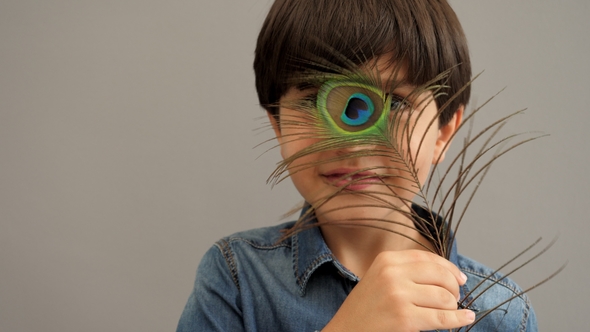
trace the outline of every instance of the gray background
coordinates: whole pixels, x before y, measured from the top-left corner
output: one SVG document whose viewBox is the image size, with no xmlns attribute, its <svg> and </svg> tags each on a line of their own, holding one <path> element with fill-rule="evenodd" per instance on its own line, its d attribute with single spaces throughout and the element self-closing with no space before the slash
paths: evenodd
<svg viewBox="0 0 590 332">
<path fill-rule="evenodd" d="M 271 135 L 254 131 L 263 123 L 254 90 L 251 66 L 256 35 L 271 2 L 267 0 L 164 1 L 4 0 L 0 2 L 0 331 L 173 331 L 192 286 L 195 269 L 203 253 L 217 238 L 242 229 L 275 224 L 300 198 L 289 183 L 271 189 L 265 182 L 279 156 L 276 150 L 257 158 L 266 148 L 252 148 Z M 588 155 L 590 24 L 590 4 L 587 0 L 551 1 L 500 0 L 489 1 L 452 1 L 463 24 L 470 43 L 475 72 L 486 71 L 474 86 L 474 104 L 484 100 L 505 86 L 509 87 L 486 110 L 477 122 L 481 124 L 524 107 L 530 109 L 507 127 L 505 133 L 540 131 L 552 134 L 505 157 L 493 169 L 471 209 L 459 236 L 461 251 L 489 265 L 496 267 L 539 236 L 561 238 L 551 251 L 514 278 L 524 287 L 536 283 L 569 259 L 568 269 L 547 284 L 530 292 L 543 331 L 586 330 L 590 293 L 587 286 L 589 248 L 587 202 L 589 196 Z"/>
</svg>

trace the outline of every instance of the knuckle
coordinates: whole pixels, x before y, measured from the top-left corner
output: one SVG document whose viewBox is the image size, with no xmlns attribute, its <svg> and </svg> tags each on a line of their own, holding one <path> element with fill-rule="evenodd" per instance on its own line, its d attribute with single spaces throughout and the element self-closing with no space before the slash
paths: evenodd
<svg viewBox="0 0 590 332">
<path fill-rule="evenodd" d="M 396 277 L 397 271 L 398 269 L 392 266 L 386 265 L 379 270 L 379 275 L 380 279 L 382 279 L 386 281 L 390 280 L 394 280 Z"/>
<path fill-rule="evenodd" d="M 438 303 L 440 303 L 441 308 L 443 308 L 448 309 L 449 303 L 455 304 L 455 298 L 452 294 L 445 290 L 442 289 L 438 292 L 437 297 Z"/>
<path fill-rule="evenodd" d="M 404 275 L 408 268 L 404 266 L 390 265 L 384 265 L 379 271 L 378 276 L 381 281 L 386 285 L 394 285 L 394 284 L 398 285 L 405 280 Z"/>
<path fill-rule="evenodd" d="M 420 250 L 412 250 L 407 254 L 409 254 L 411 259 L 415 261 L 422 261 L 426 260 L 427 256 L 427 252 Z"/>
<path fill-rule="evenodd" d="M 393 256 L 393 253 L 389 251 L 384 251 L 382 252 L 381 252 L 376 256 L 375 261 L 385 263 L 391 260 Z"/>
<path fill-rule="evenodd" d="M 447 276 L 449 274 L 444 266 L 438 264 L 434 264 L 433 267 L 435 270 L 436 268 L 436 273 L 441 276 Z"/>
<path fill-rule="evenodd" d="M 404 288 L 396 287 L 391 287 L 387 293 L 386 292 L 387 296 L 389 302 L 396 307 L 403 306 L 405 300 L 408 296 L 407 297 L 407 292 Z"/>
<path fill-rule="evenodd" d="M 456 310 L 457 308 L 457 298 L 453 293 L 445 292 L 444 296 L 441 298 L 443 305 L 444 308 L 448 310 Z"/>
<path fill-rule="evenodd" d="M 438 311 L 437 314 L 437 321 L 440 325 L 441 326 L 446 326 L 449 320 L 449 316 L 448 316 L 447 312 L 443 311 Z"/>
</svg>

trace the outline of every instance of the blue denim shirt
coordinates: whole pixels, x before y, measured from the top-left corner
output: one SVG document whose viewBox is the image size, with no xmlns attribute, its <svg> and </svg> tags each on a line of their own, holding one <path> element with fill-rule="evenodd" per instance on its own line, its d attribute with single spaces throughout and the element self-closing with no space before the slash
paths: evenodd
<svg viewBox="0 0 590 332">
<path fill-rule="evenodd" d="M 317 227 L 306 230 L 280 242 L 281 230 L 294 226 L 292 222 L 277 226 L 246 231 L 219 240 L 203 257 L 199 266 L 194 287 L 179 322 L 177 332 L 198 331 L 279 331 L 286 332 L 319 331 L 329 322 L 358 281 L 358 277 L 342 266 L 329 249 Z M 453 245 L 450 260 L 468 276 L 468 281 L 461 289 L 462 298 L 479 284 L 484 281 L 469 297 L 476 299 L 471 308 L 481 314 L 521 292 L 520 288 L 512 281 L 497 274 L 485 281 L 486 276 L 493 274 L 492 270 L 468 258 L 457 254 L 456 245 Z M 516 297 L 488 315 L 470 330 L 474 332 L 485 331 L 538 331 L 535 314 L 525 294 Z M 476 296 L 487 288 L 483 296 Z"/>
</svg>

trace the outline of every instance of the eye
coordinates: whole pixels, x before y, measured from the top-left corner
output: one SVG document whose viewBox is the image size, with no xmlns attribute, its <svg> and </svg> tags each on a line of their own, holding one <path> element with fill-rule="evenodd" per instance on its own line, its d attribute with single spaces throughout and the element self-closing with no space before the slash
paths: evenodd
<svg viewBox="0 0 590 332">
<path fill-rule="evenodd" d="M 358 133 L 367 131 L 379 125 L 385 119 L 384 115 L 389 112 L 390 107 L 387 103 L 388 99 L 382 91 L 374 87 L 360 83 L 344 81 L 330 81 L 321 86 L 318 92 L 317 107 L 323 118 L 331 128 L 335 129 L 340 132 Z"/>
<path fill-rule="evenodd" d="M 391 111 L 395 112 L 400 111 L 404 111 L 408 110 L 412 107 L 411 106 L 408 101 L 404 98 L 397 95 L 390 94 L 389 96 L 391 100 L 390 107 Z"/>
</svg>

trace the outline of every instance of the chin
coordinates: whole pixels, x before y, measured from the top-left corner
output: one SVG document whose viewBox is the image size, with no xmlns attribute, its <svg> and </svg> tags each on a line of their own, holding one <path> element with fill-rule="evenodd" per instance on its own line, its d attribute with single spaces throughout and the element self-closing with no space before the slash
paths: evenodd
<svg viewBox="0 0 590 332">
<path fill-rule="evenodd" d="M 394 202 L 386 202 L 355 192 L 342 192 L 321 205 L 317 203 L 313 205 L 316 211 L 316 216 L 319 222 L 324 223 L 339 224 L 379 225 L 379 220 L 394 220 L 399 218 L 394 211 L 393 206 L 405 210 L 409 209 L 403 205 L 399 199 Z M 390 201 L 392 197 L 387 197 Z"/>
</svg>

